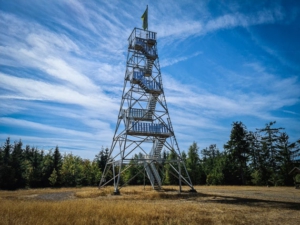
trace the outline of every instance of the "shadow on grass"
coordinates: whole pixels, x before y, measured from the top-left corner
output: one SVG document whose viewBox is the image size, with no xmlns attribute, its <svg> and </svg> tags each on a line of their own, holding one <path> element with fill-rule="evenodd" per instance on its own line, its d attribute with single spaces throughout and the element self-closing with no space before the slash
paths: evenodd
<svg viewBox="0 0 300 225">
<path fill-rule="evenodd" d="M 267 207 L 287 209 L 298 210 L 300 210 L 300 203 L 298 202 L 288 202 L 272 200 L 268 200 L 251 198 L 234 197 L 215 195 L 211 195 L 212 199 L 206 200 L 208 202 L 224 204 L 244 205 L 258 207 Z"/>
<path fill-rule="evenodd" d="M 298 202 L 292 202 L 272 200 L 268 200 L 256 198 L 248 198 L 242 197 L 228 196 L 209 194 L 199 193 L 195 193 L 183 192 L 175 194 L 170 195 L 169 192 L 171 192 L 167 190 L 164 192 L 159 194 L 162 199 L 184 199 L 188 201 L 206 202 L 211 203 L 229 204 L 236 205 L 243 205 L 257 207 L 267 207 L 287 209 L 296 210 L 300 210 L 300 203 Z"/>
</svg>

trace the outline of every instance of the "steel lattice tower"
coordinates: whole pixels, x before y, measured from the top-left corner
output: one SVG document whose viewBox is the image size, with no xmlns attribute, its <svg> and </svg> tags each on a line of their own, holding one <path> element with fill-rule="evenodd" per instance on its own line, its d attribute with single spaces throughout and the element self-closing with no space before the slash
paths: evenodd
<svg viewBox="0 0 300 225">
<path fill-rule="evenodd" d="M 195 191 L 181 155 L 174 132 L 170 118 L 164 92 L 157 51 L 156 33 L 151 31 L 134 28 L 128 40 L 128 49 L 127 62 L 121 103 L 116 127 L 110 150 L 109 157 L 100 182 L 99 187 L 102 187 L 113 181 L 115 190 L 114 193 L 118 195 L 120 187 L 120 178 L 125 170 L 130 166 L 138 165 L 143 168 L 141 172 L 146 172 L 148 178 L 151 184 L 154 189 L 160 189 L 162 185 L 162 179 L 158 171 L 162 168 L 162 163 L 161 152 L 163 148 L 175 154 L 175 159 L 171 160 L 164 160 L 164 163 L 169 163 L 173 175 L 178 178 L 179 185 L 181 190 L 181 181 L 191 187 L 191 191 Z M 133 154 L 139 154 L 138 159 L 133 159 Z M 111 179 L 107 179 L 109 172 Z"/>
</svg>

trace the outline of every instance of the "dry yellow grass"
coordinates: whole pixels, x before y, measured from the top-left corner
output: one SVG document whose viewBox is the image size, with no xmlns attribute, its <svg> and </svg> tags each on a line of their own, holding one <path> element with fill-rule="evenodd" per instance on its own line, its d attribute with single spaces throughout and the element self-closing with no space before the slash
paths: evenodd
<svg viewBox="0 0 300 225">
<path fill-rule="evenodd" d="M 111 195 L 113 188 L 109 187 L 103 189 L 91 188 L 36 189 L 32 190 L 21 190 L 13 192 L 5 191 L 0 191 L 0 224 L 300 224 L 300 191 L 290 187 L 281 188 L 253 187 L 209 186 L 196 186 L 197 194 L 190 194 L 186 192 L 179 194 L 176 187 L 167 187 L 166 191 L 155 192 L 149 187 L 144 188 L 140 186 L 134 187 L 130 186 L 121 189 L 121 196 Z"/>
</svg>

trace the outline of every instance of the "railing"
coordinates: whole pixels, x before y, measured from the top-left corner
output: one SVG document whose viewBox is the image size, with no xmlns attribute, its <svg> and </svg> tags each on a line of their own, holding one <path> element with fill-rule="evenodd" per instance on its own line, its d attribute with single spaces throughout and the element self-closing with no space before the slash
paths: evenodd
<svg viewBox="0 0 300 225">
<path fill-rule="evenodd" d="M 145 109 L 141 109 L 131 108 L 129 111 L 128 117 L 133 118 L 146 119 L 144 120 L 148 119 L 146 120 L 152 119 L 152 115 L 149 111 Z"/>
<path fill-rule="evenodd" d="M 154 81 L 156 80 L 148 80 L 144 77 L 144 73 L 142 72 L 138 72 L 134 71 L 133 74 L 133 79 L 140 81 L 142 84 L 143 85 L 149 90 L 156 91 L 161 91 L 160 84 L 161 83 Z"/>
<path fill-rule="evenodd" d="M 132 122 L 132 127 L 131 131 L 140 133 L 144 133 L 161 134 L 168 134 L 169 132 L 169 131 L 166 126 L 165 126 L 162 124 L 148 123 L 136 122 Z"/>
<path fill-rule="evenodd" d="M 154 59 L 157 57 L 155 48 L 153 48 L 150 46 L 148 46 L 146 40 L 140 38 L 136 38 L 132 41 L 131 46 L 134 48 L 138 50 L 140 50 L 147 56 Z"/>
<path fill-rule="evenodd" d="M 144 29 L 135 28 L 134 29 L 128 39 L 129 45 L 130 46 L 132 46 L 132 44 L 134 40 L 136 37 L 139 38 L 145 39 L 147 40 L 151 40 L 155 41 L 156 39 L 156 32 L 148 31 L 142 30 Z"/>
<path fill-rule="evenodd" d="M 148 161 L 144 161 L 144 167 L 146 171 L 148 177 L 153 188 L 155 188 L 156 184 L 158 187 L 159 188 L 161 188 L 162 183 L 161 178 L 158 171 L 155 166 L 152 160 L 151 161 L 152 157 L 149 155 L 138 155 L 139 159 L 151 159 L 147 162 Z"/>
<path fill-rule="evenodd" d="M 161 151 L 164 145 L 164 143 L 166 139 L 162 138 L 164 139 L 156 139 L 154 143 L 150 152 L 150 154 L 153 158 L 153 156 L 156 157 L 160 157 Z"/>
<path fill-rule="evenodd" d="M 155 180 L 154 175 L 153 175 L 148 163 L 144 162 L 144 166 L 149 179 L 151 184 L 154 189 L 155 187 Z"/>
<path fill-rule="evenodd" d="M 161 186 L 161 179 L 159 174 L 154 164 L 155 163 L 150 163 L 151 169 L 155 178 L 155 180 L 156 180 L 159 187 Z"/>
<path fill-rule="evenodd" d="M 154 111 L 156 106 L 157 100 L 157 96 L 153 95 L 151 95 L 149 102 L 148 100 L 147 109 L 150 111 Z"/>
</svg>

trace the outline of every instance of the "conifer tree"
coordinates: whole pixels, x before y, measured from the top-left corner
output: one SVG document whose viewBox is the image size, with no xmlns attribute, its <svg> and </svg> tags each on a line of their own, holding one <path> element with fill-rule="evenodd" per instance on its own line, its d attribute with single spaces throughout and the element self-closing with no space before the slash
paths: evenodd
<svg viewBox="0 0 300 225">
<path fill-rule="evenodd" d="M 198 147 L 196 142 L 192 142 L 194 143 L 189 147 L 187 155 L 187 164 L 186 162 L 187 169 L 191 179 L 192 183 L 196 185 L 197 184 L 199 184 L 200 180 L 200 164 L 199 151 L 199 147 Z"/>
<path fill-rule="evenodd" d="M 230 140 L 224 145 L 224 149 L 227 151 L 229 158 L 229 163 L 230 161 L 232 171 L 231 172 L 235 178 L 236 184 L 246 184 L 247 176 L 247 163 L 249 155 L 249 144 L 247 140 L 247 130 L 245 125 L 241 122 L 234 122 L 232 126 L 232 128 L 230 136 Z"/>
</svg>

